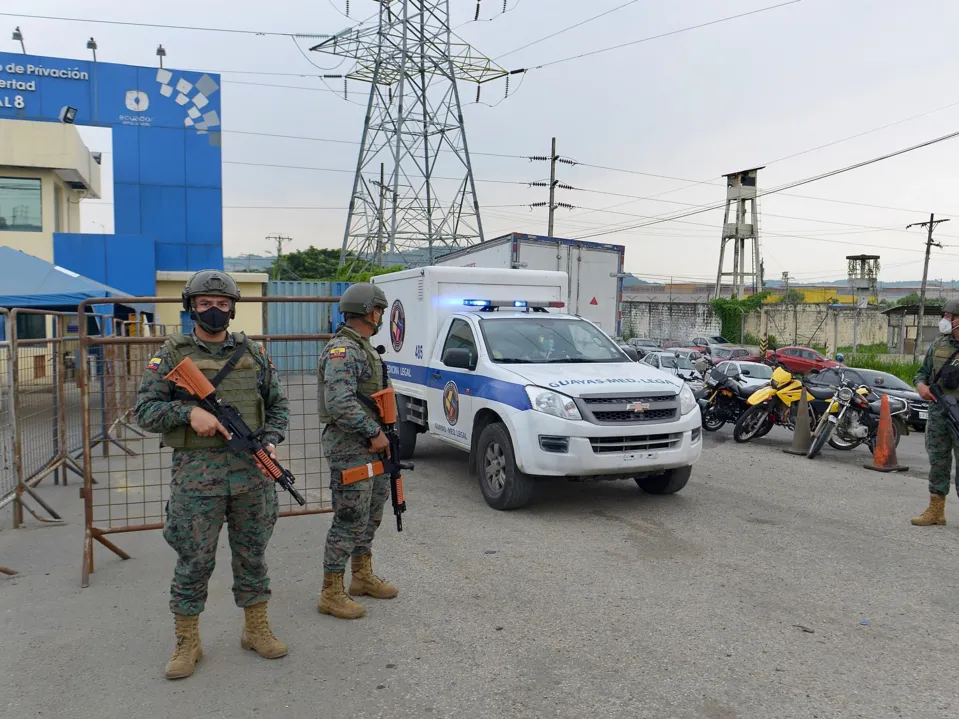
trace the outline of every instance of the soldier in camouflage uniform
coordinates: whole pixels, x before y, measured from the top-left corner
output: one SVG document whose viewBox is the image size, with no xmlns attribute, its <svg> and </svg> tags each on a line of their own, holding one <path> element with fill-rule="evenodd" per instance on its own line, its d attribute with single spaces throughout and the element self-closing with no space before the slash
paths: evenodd
<svg viewBox="0 0 959 719">
<path fill-rule="evenodd" d="M 390 489 L 389 475 L 381 474 L 343 486 L 342 470 L 378 461 L 390 448 L 376 412 L 358 399 L 358 395 L 368 396 L 391 385 L 383 370 L 382 360 L 368 339 L 380 330 L 388 303 L 383 290 L 369 283 L 358 283 L 348 288 L 341 297 L 340 308 L 346 322 L 327 344 L 319 360 L 319 411 L 321 424 L 325 425 L 322 436 L 324 450 L 331 469 L 331 488 L 334 517 L 326 540 L 323 586 L 318 605 L 319 612 L 346 619 L 361 618 L 366 609 L 345 593 L 343 581 L 347 559 L 351 560 L 350 594 L 385 599 L 396 597 L 399 590 L 372 573 L 371 546 L 375 531 L 379 527 Z"/>
<path fill-rule="evenodd" d="M 959 300 L 949 300 L 944 306 L 939 328 L 943 335 L 932 343 L 914 380 L 918 392 L 922 398 L 930 402 L 925 433 L 925 444 L 931 466 L 929 477 L 930 504 L 923 514 L 911 520 L 912 524 L 919 526 L 946 525 L 945 503 L 952 479 L 952 457 L 954 453 L 959 467 L 959 443 L 952 437 L 942 409 L 938 407 L 929 389 L 929 384 L 938 383 L 945 393 L 959 397 Z"/>
<path fill-rule="evenodd" d="M 173 448 L 171 488 L 163 537 L 178 555 L 171 591 L 170 608 L 175 618 L 176 647 L 165 671 L 167 679 L 190 677 L 202 653 L 198 629 L 199 614 L 203 611 L 222 524 L 227 521 L 234 580 L 233 591 L 236 604 L 244 609 L 245 621 L 240 645 L 268 659 L 286 656 L 288 648 L 273 635 L 266 615 L 271 591 L 264 554 L 279 512 L 275 484 L 258 467 L 251 456 L 229 449 L 223 438 L 230 436 L 220 423 L 164 377 L 182 360 L 189 356 L 208 379 L 216 385 L 218 396 L 236 408 L 250 427 L 265 427 L 269 451 L 275 456 L 274 445 L 282 441 L 288 424 L 288 405 L 264 347 L 240 334 L 226 332 L 241 293 L 234 280 L 224 272 L 207 270 L 195 274 L 183 291 L 183 303 L 196 325 L 191 335 L 175 334 L 166 341 L 145 369 L 135 410 L 137 422 L 144 430 L 162 434 L 162 445 Z"/>
</svg>

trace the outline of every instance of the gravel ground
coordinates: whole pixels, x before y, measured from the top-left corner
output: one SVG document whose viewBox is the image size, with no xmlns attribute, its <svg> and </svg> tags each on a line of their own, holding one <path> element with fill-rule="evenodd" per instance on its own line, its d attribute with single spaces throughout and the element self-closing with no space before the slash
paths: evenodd
<svg viewBox="0 0 959 719">
<path fill-rule="evenodd" d="M 76 487 L 41 486 L 42 494 L 64 512 L 68 525 L 0 532 L 0 562 L 21 572 L 0 582 L 4 645 L 0 665 L 6 688 L 0 701 L 1 717 L 286 717 L 623 717 L 638 718 L 943 717 L 959 715 L 957 647 L 959 507 L 952 495 L 947 504 L 955 525 L 915 529 L 907 521 L 927 503 L 922 434 L 904 438 L 898 455 L 907 473 L 883 474 L 865 471 L 869 451 L 827 452 L 815 462 L 781 453 L 791 436 L 779 429 L 754 444 L 736 445 L 728 427 L 706 437 L 706 450 L 686 490 L 672 497 L 645 496 L 631 483 L 543 484 L 529 508 L 503 514 L 487 508 L 460 452 L 426 440 L 418 448 L 416 471 L 408 474 L 404 533 L 385 520 L 375 547 L 378 572 L 401 586 L 396 601 L 365 600 L 367 616 L 351 623 L 316 614 L 323 542 L 330 515 L 280 520 L 270 549 L 274 596 L 270 609 L 274 630 L 292 646 L 290 656 L 270 663 L 238 647 L 242 614 L 233 605 L 225 534 L 201 627 L 205 656 L 193 678 L 174 683 L 161 676 L 172 646 L 172 620 L 165 605 L 174 556 L 157 532 L 120 535 L 115 541 L 134 557 L 122 562 L 99 546 L 90 588 L 79 589 L 83 521 Z"/>
</svg>

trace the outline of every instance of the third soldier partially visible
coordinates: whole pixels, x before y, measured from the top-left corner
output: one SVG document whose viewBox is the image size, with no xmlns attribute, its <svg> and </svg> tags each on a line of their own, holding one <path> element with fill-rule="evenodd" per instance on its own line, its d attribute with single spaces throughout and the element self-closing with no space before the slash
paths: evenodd
<svg viewBox="0 0 959 719">
<path fill-rule="evenodd" d="M 359 395 L 367 398 L 391 384 L 384 374 L 382 360 L 369 340 L 381 327 L 388 303 L 384 291 L 368 282 L 351 285 L 341 296 L 339 307 L 346 322 L 327 344 L 319 361 L 319 411 L 321 424 L 325 425 L 322 437 L 324 451 L 331 469 L 331 488 L 334 518 L 326 540 L 323 586 L 318 605 L 319 612 L 346 619 L 362 617 L 366 608 L 346 594 L 344 583 L 345 565 L 350 558 L 352 575 L 348 593 L 386 599 L 397 597 L 398 589 L 373 574 L 371 548 L 373 537 L 381 522 L 390 487 L 389 475 L 383 474 L 344 485 L 341 471 L 376 461 L 390 448 L 376 412 L 361 401 Z"/>
<path fill-rule="evenodd" d="M 946 394 L 959 397 L 959 320 L 959 300 L 950 300 L 945 303 L 939 325 L 941 335 L 930 345 L 923 362 L 914 380 L 919 396 L 930 402 L 925 437 L 925 445 L 930 462 L 929 483 L 930 502 L 923 514 L 912 519 L 911 524 L 919 526 L 946 525 L 945 504 L 952 480 L 954 453 L 959 467 L 959 443 L 952 436 L 942 409 L 938 406 L 929 390 L 929 385 L 937 383 Z"/>
</svg>

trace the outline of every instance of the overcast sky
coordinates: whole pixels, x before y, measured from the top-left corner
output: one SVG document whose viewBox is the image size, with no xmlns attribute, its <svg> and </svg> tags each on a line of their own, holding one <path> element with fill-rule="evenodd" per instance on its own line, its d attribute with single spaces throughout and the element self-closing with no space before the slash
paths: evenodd
<svg viewBox="0 0 959 719">
<path fill-rule="evenodd" d="M 502 83 L 484 86 L 482 104 L 475 104 L 474 86 L 462 85 L 467 134 L 472 151 L 516 155 L 548 154 L 550 137 L 557 136 L 560 154 L 583 163 L 690 180 L 701 184 L 581 166 L 561 168 L 560 180 L 587 191 L 565 192 L 558 198 L 579 208 L 559 211 L 554 235 L 572 238 L 694 206 L 722 202 L 721 174 L 765 164 L 759 188 L 770 188 L 846 166 L 959 130 L 959 55 L 954 50 L 959 4 L 942 0 L 802 0 L 796 4 L 528 72 L 504 101 Z M 292 248 L 340 247 L 368 87 L 350 82 L 348 101 L 315 78 L 240 72 L 312 73 L 348 70 L 348 62 L 298 50 L 292 38 L 108 25 L 0 16 L 0 50 L 20 51 L 9 35 L 20 24 L 30 54 L 85 58 L 87 38 L 96 37 L 100 61 L 155 66 L 158 42 L 167 48 L 166 67 L 222 72 L 225 254 L 265 253 L 267 233 L 292 236 Z M 864 252 L 882 255 L 882 280 L 919 279 L 925 231 L 903 228 L 934 213 L 954 220 L 939 227 L 930 278 L 959 279 L 959 138 L 761 200 L 762 246 L 767 278 L 777 279 L 785 269 L 799 280 L 837 279 L 846 275 L 845 255 Z M 119 0 L 4 0 L 2 12 L 295 33 L 334 33 L 377 12 L 374 0 L 349 0 L 351 19 L 344 16 L 345 0 L 314 0 L 133 3 Z M 778 4 L 781 0 L 640 0 L 597 20 L 500 59 L 507 70 L 536 65 Z M 476 0 L 450 0 L 454 28 L 481 52 L 494 58 L 602 12 L 627 4 L 628 0 L 510 0 L 504 15 L 501 0 L 481 0 L 483 22 L 472 22 Z M 647 279 L 715 277 L 723 212 L 719 210 L 595 239 L 626 245 L 626 268 Z M 545 190 L 516 184 L 549 178 L 545 164 L 476 154 L 473 160 L 487 238 L 511 231 L 546 233 L 546 210 L 512 206 L 546 200 Z M 113 230 L 111 206 L 85 208 L 83 231 Z M 109 130 L 83 130 L 91 149 L 109 150 Z M 242 166 L 235 161 L 340 169 L 336 172 Z M 314 137 L 341 142 L 271 138 L 237 131 Z M 283 205 L 338 208 L 330 210 L 242 209 Z M 105 202 L 112 199 L 109 168 L 105 168 Z M 608 193 L 648 197 L 637 201 Z"/>
</svg>

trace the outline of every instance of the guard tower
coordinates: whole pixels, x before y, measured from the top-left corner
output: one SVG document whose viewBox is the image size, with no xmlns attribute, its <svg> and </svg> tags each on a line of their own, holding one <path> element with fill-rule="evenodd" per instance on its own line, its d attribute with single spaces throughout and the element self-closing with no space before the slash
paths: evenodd
<svg viewBox="0 0 959 719">
<path fill-rule="evenodd" d="M 727 194 L 722 237 L 715 293 L 716 298 L 721 298 L 724 278 L 731 277 L 732 293 L 735 298 L 742 298 L 747 288 L 747 278 L 749 278 L 751 291 L 755 293 L 762 290 L 762 276 L 759 237 L 759 219 L 756 201 L 758 172 L 762 166 L 726 175 L 727 185 Z M 729 242 L 733 242 L 733 262 L 731 271 L 724 270 L 726 248 Z M 751 256 L 747 271 L 747 250 Z"/>
</svg>

